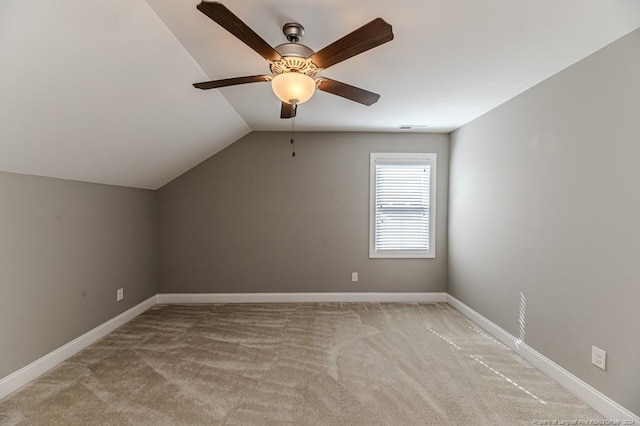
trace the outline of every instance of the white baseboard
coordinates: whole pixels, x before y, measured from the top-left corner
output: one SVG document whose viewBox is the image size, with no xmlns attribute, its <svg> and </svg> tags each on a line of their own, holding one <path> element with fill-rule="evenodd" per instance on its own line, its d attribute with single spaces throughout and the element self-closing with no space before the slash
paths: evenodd
<svg viewBox="0 0 640 426">
<path fill-rule="evenodd" d="M 562 386 L 585 402 L 609 420 L 632 421 L 636 422 L 628 424 L 640 424 L 640 417 L 631 412 L 557 364 L 524 343 L 520 342 L 516 345 L 517 338 L 452 296 L 447 294 L 447 302 L 466 317 L 524 358 L 537 368 L 556 381 Z"/>
<path fill-rule="evenodd" d="M 62 346 L 28 365 L 1 379 L 0 380 L 0 399 L 2 399 L 58 365 L 110 333 L 157 304 L 157 296 L 153 296 L 146 300 Z"/>
<path fill-rule="evenodd" d="M 308 303 L 331 302 L 365 302 L 376 303 L 391 302 L 426 303 L 447 302 L 447 293 L 443 292 L 392 293 L 388 292 L 375 293 L 365 292 L 327 292 L 307 293 L 301 292 L 299 293 L 188 293 L 158 294 L 158 303 L 165 304 L 195 304 L 218 303 Z"/>
</svg>

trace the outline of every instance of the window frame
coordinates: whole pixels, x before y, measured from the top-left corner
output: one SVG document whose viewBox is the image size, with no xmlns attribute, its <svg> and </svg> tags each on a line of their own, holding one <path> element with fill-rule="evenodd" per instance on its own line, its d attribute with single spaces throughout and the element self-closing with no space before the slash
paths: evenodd
<svg viewBox="0 0 640 426">
<path fill-rule="evenodd" d="M 372 152 L 370 155 L 370 199 L 369 208 L 370 212 L 369 225 L 369 258 L 436 258 L 436 253 L 435 247 L 436 239 L 436 189 L 437 167 L 437 153 L 384 153 Z M 430 164 L 429 187 L 429 251 L 418 250 L 386 251 L 384 250 L 376 251 L 375 247 L 376 217 L 376 164 L 390 164 L 396 162 L 401 162 L 421 164 Z"/>
</svg>

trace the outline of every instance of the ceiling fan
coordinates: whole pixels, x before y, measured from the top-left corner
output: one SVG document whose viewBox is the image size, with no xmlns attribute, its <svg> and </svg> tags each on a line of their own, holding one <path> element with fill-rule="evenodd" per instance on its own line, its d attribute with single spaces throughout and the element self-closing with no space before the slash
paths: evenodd
<svg viewBox="0 0 640 426">
<path fill-rule="evenodd" d="M 203 1 L 196 8 L 224 28 L 259 54 L 269 62 L 272 75 L 257 75 L 216 80 L 193 84 L 195 88 L 204 90 L 241 84 L 270 81 L 275 94 L 282 101 L 281 118 L 295 118 L 298 105 L 307 101 L 314 95 L 315 88 L 369 106 L 377 102 L 380 95 L 348 84 L 317 75 L 322 70 L 394 39 L 392 26 L 379 17 L 375 19 L 317 52 L 299 42 L 304 34 L 304 27 L 298 23 L 288 23 L 283 26 L 283 32 L 289 42 L 277 46 L 273 48 L 248 26 L 221 3 Z"/>
</svg>

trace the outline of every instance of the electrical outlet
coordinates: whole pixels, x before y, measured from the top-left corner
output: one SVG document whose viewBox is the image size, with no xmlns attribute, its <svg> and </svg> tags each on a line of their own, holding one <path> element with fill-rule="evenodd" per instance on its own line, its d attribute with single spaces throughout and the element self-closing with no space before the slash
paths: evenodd
<svg viewBox="0 0 640 426">
<path fill-rule="evenodd" d="M 352 272 L 352 278 L 351 276 L 352 282 L 357 282 L 358 280 L 358 272 Z"/>
<path fill-rule="evenodd" d="M 123 290 L 123 288 L 119 288 L 121 289 L 117 289 L 117 294 L 116 299 L 117 301 L 121 301 L 124 297 Z"/>
<path fill-rule="evenodd" d="M 606 370 L 606 351 L 603 350 L 595 346 L 592 346 L 592 364 L 602 369 L 602 370 Z"/>
</svg>

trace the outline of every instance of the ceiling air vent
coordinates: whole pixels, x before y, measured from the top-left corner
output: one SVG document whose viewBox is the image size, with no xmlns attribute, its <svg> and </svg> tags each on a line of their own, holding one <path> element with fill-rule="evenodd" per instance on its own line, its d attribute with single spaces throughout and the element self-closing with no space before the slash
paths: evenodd
<svg viewBox="0 0 640 426">
<path fill-rule="evenodd" d="M 399 126 L 399 130 L 415 130 L 426 129 L 430 126 L 423 124 L 416 124 L 412 125 L 401 125 Z"/>
</svg>

